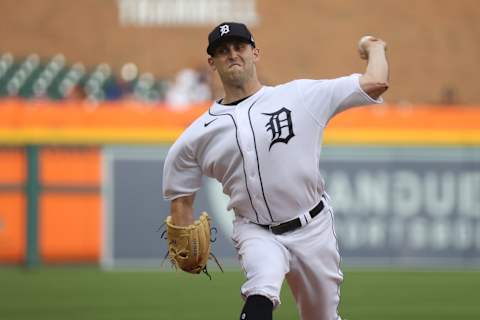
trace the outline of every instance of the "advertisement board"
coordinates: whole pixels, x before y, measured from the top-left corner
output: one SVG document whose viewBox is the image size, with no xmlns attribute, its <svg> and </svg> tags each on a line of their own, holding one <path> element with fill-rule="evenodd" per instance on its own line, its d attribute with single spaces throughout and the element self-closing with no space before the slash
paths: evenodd
<svg viewBox="0 0 480 320">
<path fill-rule="evenodd" d="M 384 265 L 468 265 L 479 264 L 480 257 L 480 150 L 474 148 L 374 147 L 337 147 L 324 147 L 320 165 L 335 212 L 335 224 L 344 263 L 351 264 Z M 169 203 L 162 199 L 162 178 L 163 160 L 168 150 L 166 146 L 158 148 L 107 148 L 104 153 L 104 170 L 107 174 L 103 190 L 105 203 L 104 240 L 102 263 L 106 267 L 121 266 L 158 266 L 166 253 L 166 243 L 162 236 L 162 223 L 169 211 Z M 233 212 L 226 212 L 227 197 L 222 192 L 220 184 L 214 180 L 205 178 L 202 190 L 196 195 L 195 208 L 196 216 L 203 210 L 211 214 L 216 231 L 214 237 L 213 251 L 229 265 L 235 265 L 236 256 L 230 238 L 232 227 Z"/>
</svg>

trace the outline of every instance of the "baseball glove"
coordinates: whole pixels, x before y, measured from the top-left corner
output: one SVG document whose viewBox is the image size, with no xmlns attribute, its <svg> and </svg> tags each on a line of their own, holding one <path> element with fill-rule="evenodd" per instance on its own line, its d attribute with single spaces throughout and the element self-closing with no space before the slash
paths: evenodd
<svg viewBox="0 0 480 320">
<path fill-rule="evenodd" d="M 167 217 L 165 223 L 167 227 L 168 253 L 170 259 L 175 266 L 186 272 L 197 274 L 203 271 L 208 275 L 206 268 L 208 260 L 211 254 L 210 249 L 211 232 L 208 214 L 204 211 L 199 218 L 191 225 L 184 227 L 173 225 L 170 216 Z"/>
</svg>

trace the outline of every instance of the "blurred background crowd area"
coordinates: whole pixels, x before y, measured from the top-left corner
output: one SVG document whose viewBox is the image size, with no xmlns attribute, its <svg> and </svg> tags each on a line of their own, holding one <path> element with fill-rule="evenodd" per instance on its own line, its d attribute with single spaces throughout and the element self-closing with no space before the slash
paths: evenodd
<svg viewBox="0 0 480 320">
<path fill-rule="evenodd" d="M 478 59 L 480 55 L 480 7 L 477 0 L 423 0 L 413 4 L 409 1 L 380 0 L 338 1 L 301 0 L 293 4 L 285 0 L 174 0 L 107 0 L 101 1 L 21 0 L 22 8 L 19 15 L 19 2 L 14 0 L 1 0 L 0 36 L 3 40 L 0 49 L 0 98 L 15 97 L 52 100 L 85 99 L 96 102 L 124 99 L 131 99 L 155 105 L 165 104 L 182 106 L 221 97 L 223 93 L 218 78 L 209 68 L 206 55 L 207 36 L 212 27 L 222 21 L 244 21 L 252 29 L 261 52 L 261 60 L 258 65 L 259 77 L 264 84 L 273 85 L 299 78 L 331 78 L 364 70 L 365 64 L 357 57 L 356 44 L 361 35 L 372 34 L 387 40 L 391 70 L 392 89 L 386 95 L 386 101 L 392 104 L 478 104 L 480 97 L 476 76 L 480 71 Z"/>
<path fill-rule="evenodd" d="M 58 54 L 50 58 L 40 58 L 38 54 L 31 54 L 26 57 L 15 57 L 12 53 L 8 52 L 0 56 L 0 97 L 18 97 L 29 100 L 36 99 L 59 101 L 66 100 L 88 100 L 92 102 L 111 101 L 123 99 L 136 100 L 147 103 L 153 103 L 166 102 L 173 106 L 185 106 L 193 103 L 204 102 L 211 99 L 210 74 L 204 70 L 198 70 L 187 68 L 180 70 L 173 79 L 160 78 L 149 72 L 140 73 L 136 63 L 125 63 L 116 73 L 108 63 L 102 63 L 92 67 L 86 66 L 82 62 L 69 63 L 63 54 Z"/>
</svg>

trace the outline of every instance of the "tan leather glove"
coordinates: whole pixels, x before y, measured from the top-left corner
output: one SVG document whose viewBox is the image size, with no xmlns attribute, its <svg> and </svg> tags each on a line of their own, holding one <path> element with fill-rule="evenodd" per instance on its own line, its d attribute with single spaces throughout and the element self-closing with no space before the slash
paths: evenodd
<svg viewBox="0 0 480 320">
<path fill-rule="evenodd" d="M 198 219 L 191 225 L 184 227 L 173 225 L 170 216 L 167 217 L 165 222 L 167 227 L 168 248 L 170 260 L 179 268 L 186 272 L 197 274 L 202 271 L 206 271 L 206 267 L 210 254 L 210 240 L 211 236 L 209 218 L 207 213 L 203 212 Z"/>
</svg>

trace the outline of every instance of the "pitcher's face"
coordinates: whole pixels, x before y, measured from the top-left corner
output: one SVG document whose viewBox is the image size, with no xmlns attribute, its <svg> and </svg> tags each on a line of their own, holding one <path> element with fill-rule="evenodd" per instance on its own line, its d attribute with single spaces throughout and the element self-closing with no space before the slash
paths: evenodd
<svg viewBox="0 0 480 320">
<path fill-rule="evenodd" d="M 220 44 L 214 51 L 213 56 L 209 57 L 208 61 L 211 67 L 218 72 L 222 82 L 225 82 L 240 85 L 251 78 L 256 76 L 255 69 L 255 65 L 259 58 L 259 50 L 255 48 L 245 41 L 232 39 L 233 40 L 227 40 Z"/>
</svg>

